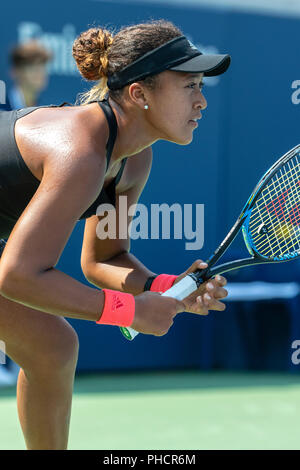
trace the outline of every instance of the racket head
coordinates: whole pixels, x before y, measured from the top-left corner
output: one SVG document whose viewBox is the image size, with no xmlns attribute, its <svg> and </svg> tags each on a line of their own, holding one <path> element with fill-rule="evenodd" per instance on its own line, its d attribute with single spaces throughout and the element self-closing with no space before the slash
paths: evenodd
<svg viewBox="0 0 300 470">
<path fill-rule="evenodd" d="M 272 262 L 286 261 L 300 256 L 300 144 L 291 150 L 277 161 L 263 176 L 248 200 L 244 209 L 241 215 L 245 218 L 242 228 L 245 243 L 251 255 L 258 258 Z"/>
</svg>

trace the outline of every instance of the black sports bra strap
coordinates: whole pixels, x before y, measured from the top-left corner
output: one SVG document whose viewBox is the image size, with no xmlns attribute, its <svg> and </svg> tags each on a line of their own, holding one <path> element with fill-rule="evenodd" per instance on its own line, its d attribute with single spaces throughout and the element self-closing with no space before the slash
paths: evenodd
<svg viewBox="0 0 300 470">
<path fill-rule="evenodd" d="M 105 114 L 106 117 L 109 125 L 109 131 L 110 129 L 109 138 L 106 146 L 107 152 L 107 165 L 106 169 L 108 169 L 109 164 L 111 157 L 113 149 L 117 135 L 117 122 L 114 114 L 107 100 L 102 100 L 104 101 L 98 101 L 98 103 L 101 108 Z"/>
<path fill-rule="evenodd" d="M 64 102 L 59 105 L 57 106 L 60 107 L 64 107 L 65 105 L 72 106 L 74 106 L 68 102 Z"/>
<path fill-rule="evenodd" d="M 124 168 L 127 160 L 127 158 L 124 158 L 122 161 L 120 169 L 117 175 L 116 176 L 115 180 L 115 184 L 116 186 L 119 182 L 123 173 Z"/>
</svg>

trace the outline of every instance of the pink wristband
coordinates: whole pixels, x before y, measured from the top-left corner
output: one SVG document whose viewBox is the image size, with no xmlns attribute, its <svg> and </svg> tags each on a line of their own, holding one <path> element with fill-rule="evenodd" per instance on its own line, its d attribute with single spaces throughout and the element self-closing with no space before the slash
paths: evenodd
<svg viewBox="0 0 300 470">
<path fill-rule="evenodd" d="M 155 292 L 164 292 L 171 288 L 175 281 L 178 276 L 174 275 L 163 274 L 159 274 L 153 281 L 151 286 L 150 291 Z"/>
<path fill-rule="evenodd" d="M 125 327 L 129 327 L 132 323 L 134 318 L 135 312 L 135 297 L 131 294 L 125 293 L 108 289 L 102 289 L 105 294 L 105 301 L 103 310 L 102 314 L 100 318 L 96 323 L 100 324 L 113 325 Z"/>
</svg>

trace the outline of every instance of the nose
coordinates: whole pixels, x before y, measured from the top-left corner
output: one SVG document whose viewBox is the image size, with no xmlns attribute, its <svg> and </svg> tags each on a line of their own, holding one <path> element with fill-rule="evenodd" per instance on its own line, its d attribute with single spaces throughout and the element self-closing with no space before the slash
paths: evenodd
<svg viewBox="0 0 300 470">
<path fill-rule="evenodd" d="M 195 105 L 195 108 L 200 108 L 202 110 L 206 109 L 207 105 L 207 102 L 205 97 L 201 91 L 199 89 L 199 96 L 197 101 Z"/>
</svg>

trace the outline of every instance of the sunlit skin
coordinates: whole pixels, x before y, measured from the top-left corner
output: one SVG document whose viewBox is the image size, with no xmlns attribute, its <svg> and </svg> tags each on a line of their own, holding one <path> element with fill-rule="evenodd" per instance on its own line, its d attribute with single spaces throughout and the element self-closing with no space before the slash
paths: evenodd
<svg viewBox="0 0 300 470">
<path fill-rule="evenodd" d="M 201 117 L 202 112 L 206 109 L 207 103 L 202 91 L 203 73 L 195 74 L 170 71 L 164 71 L 156 77 L 156 87 L 151 89 L 142 81 L 125 86 L 119 104 L 111 98 L 108 98 L 118 123 L 118 132 L 111 160 L 103 182 L 104 187 L 116 175 L 124 158 L 133 156 L 132 165 L 129 157 L 126 170 L 118 186 L 118 192 L 124 195 L 133 182 L 142 180 L 149 164 L 149 150 L 154 142 L 164 140 L 187 146 L 193 140 L 193 133 L 197 125 L 193 120 Z M 103 154 L 108 136 L 108 128 L 105 116 L 96 102 L 85 106 L 48 109 L 41 109 L 19 120 L 16 125 L 16 140 L 24 160 L 36 177 L 41 180 L 46 160 L 56 165 L 63 166 L 73 151 L 73 142 L 76 136 L 77 152 L 82 152 L 87 166 L 90 159 L 94 159 L 93 154 L 96 150 L 99 160 L 103 158 Z M 226 292 L 222 287 L 227 283 L 224 278 L 211 281 L 216 290 L 211 292 L 212 296 L 204 297 L 205 289 L 210 287 L 206 283 L 182 306 L 183 310 L 207 315 L 208 309 L 224 310 L 225 305 L 215 300 L 226 296 Z M 86 232 L 95 233 L 96 228 L 93 221 L 87 220 L 86 225 Z M 111 282 L 112 287 L 122 291 L 122 286 L 114 278 Z M 139 278 L 136 289 L 130 286 L 137 294 L 143 281 Z M 112 240 L 107 255 L 114 250 L 114 241 Z M 138 165 L 135 155 L 145 161 Z M 104 245 L 102 240 L 100 250 L 103 255 Z M 192 271 L 199 267 L 193 265 Z M 50 157 L 53 147 L 54 155 Z M 87 153 L 91 151 L 91 158 Z M 15 253 L 16 248 L 10 252 Z"/>
<path fill-rule="evenodd" d="M 136 204 L 150 173 L 152 159 L 151 144 L 162 139 L 182 145 L 191 143 L 196 124 L 190 121 L 200 116 L 207 104 L 201 90 L 202 73 L 195 75 L 167 71 L 159 74 L 156 88 L 151 90 L 141 81 L 125 87 L 119 104 L 108 98 L 118 123 L 118 134 L 109 166 L 106 170 L 106 147 L 109 131 L 105 115 L 97 103 L 73 107 L 41 108 L 17 120 L 15 128 L 15 139 L 24 162 L 41 184 L 13 229 L 1 258 L 0 273 L 0 334 L 7 347 L 7 355 L 21 366 L 18 383 L 18 411 L 27 449 L 67 449 L 73 385 L 78 353 L 78 339 L 75 331 L 63 317 L 97 321 L 103 310 L 104 296 L 102 291 L 80 283 L 56 268 L 56 264 L 78 218 L 97 196 L 103 187 L 116 176 L 122 159 L 129 156 L 124 172 L 115 192 L 127 197 L 128 207 Z M 98 239 L 96 230 L 100 216 L 94 215 L 86 219 L 81 254 L 82 271 L 90 283 L 98 287 L 123 291 L 135 295 L 135 316 L 131 326 L 139 332 L 159 336 L 167 333 L 177 314 L 185 311 L 206 316 L 210 310 L 223 311 L 226 306 L 219 300 L 227 296 L 226 279 L 220 276 L 203 284 L 198 290 L 182 301 L 152 292 L 142 292 L 147 278 L 155 274 L 130 253 L 130 239 Z M 197 260 L 176 279 L 181 280 L 187 273 L 206 267 L 201 260 Z M 117 220 L 121 209 L 116 201 Z"/>
<path fill-rule="evenodd" d="M 193 132 L 197 126 L 190 122 L 191 119 L 201 117 L 201 113 L 208 105 L 202 92 L 203 74 L 190 74 L 179 72 L 166 71 L 159 74 L 157 86 L 154 90 L 150 90 L 140 82 L 135 83 L 127 87 L 124 91 L 121 106 L 110 99 L 111 104 L 115 111 L 118 123 L 119 132 L 112 159 L 115 161 L 137 153 L 150 146 L 157 141 L 162 139 L 182 145 L 188 145 L 193 140 Z M 144 107 L 147 103 L 149 108 L 145 111 Z"/>
<path fill-rule="evenodd" d="M 135 154 L 137 150 L 141 151 L 159 140 L 165 140 L 181 145 L 188 145 L 193 140 L 193 132 L 197 126 L 191 119 L 200 119 L 207 106 L 207 102 L 202 92 L 203 84 L 203 73 L 196 74 L 170 71 L 164 71 L 157 78 L 157 85 L 154 90 L 150 90 L 140 81 L 125 88 L 120 106 L 110 98 L 111 105 L 114 109 L 118 124 L 118 136 L 112 157 L 112 162 L 117 162 L 128 156 Z M 208 314 L 209 309 L 223 310 L 226 306 L 218 300 L 226 296 L 228 292 L 223 288 L 226 284 L 226 279 L 220 275 L 214 280 L 206 283 L 184 300 L 184 310 L 204 315 Z M 182 279 L 185 275 L 198 269 L 204 269 L 207 265 L 201 260 L 197 260 L 188 270 L 180 275 L 175 283 Z M 148 104 L 148 109 L 143 108 Z"/>
<path fill-rule="evenodd" d="M 200 118 L 203 110 L 208 106 L 202 91 L 203 73 L 195 74 L 170 71 L 165 71 L 158 75 L 155 90 L 150 90 L 142 81 L 134 83 L 124 88 L 120 104 L 111 98 L 109 100 L 118 124 L 118 134 L 104 184 L 115 176 L 123 159 L 146 151 L 155 141 L 164 140 L 187 146 L 193 140 L 193 133 L 197 125 L 191 119 Z M 105 143 L 107 137 L 103 131 L 107 124 L 102 112 L 97 104 L 93 103 L 86 106 L 48 110 L 44 109 L 39 110 L 40 116 L 35 113 L 20 120 L 29 120 L 29 125 L 22 134 L 22 140 L 17 139 L 17 143 L 28 166 L 33 170 L 31 163 L 35 161 L 36 178 L 41 179 L 43 162 L 39 165 L 38 161 L 43 154 L 49 154 L 47 144 L 49 140 L 59 142 L 63 133 L 63 147 L 73 136 L 82 132 L 81 142 L 95 141 L 95 147 L 100 150 Z M 202 286 L 185 302 L 183 309 L 194 313 L 207 314 L 209 309 L 223 310 L 226 306 L 217 300 L 227 295 L 223 287 L 227 281 L 222 277 Z M 80 113 L 80 127 L 75 131 L 73 125 L 69 130 L 70 116 L 56 122 L 54 118 L 50 126 L 40 126 L 44 113 L 45 117 L 51 114 L 63 113 L 74 114 Z M 119 190 L 122 194 L 129 185 L 131 179 L 137 178 L 137 164 L 133 164 L 125 174 L 119 186 Z M 188 273 L 204 266 L 199 266 L 200 259 L 188 269 Z M 86 221 L 87 229 L 94 233 L 95 229 L 90 221 Z M 65 160 L 64 152 L 61 156 L 56 149 L 54 158 Z M 33 143 L 35 148 L 40 152 L 33 158 L 32 147 Z M 209 297 L 206 291 L 210 286 L 214 287 Z M 27 152 L 31 160 L 26 160 Z M 126 164 L 129 168 L 131 158 Z M 18 135 L 19 122 L 16 127 Z M 33 131 L 37 125 L 38 132 Z M 125 186 L 122 190 L 122 181 Z M 45 151 L 42 143 L 46 145 Z M 147 104 L 149 109 L 144 109 Z"/>
<path fill-rule="evenodd" d="M 150 113 L 147 114 L 148 121 L 158 133 L 158 138 L 178 144 L 183 145 L 188 145 L 193 140 L 193 132 L 196 126 L 192 125 L 191 119 L 201 118 L 201 113 L 207 106 L 206 99 L 202 93 L 203 79 L 203 74 L 187 74 L 180 72 L 175 72 L 167 71 L 159 75 L 159 87 L 148 97 Z"/>
</svg>

